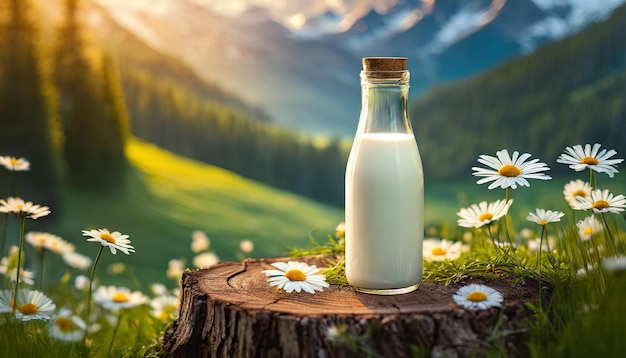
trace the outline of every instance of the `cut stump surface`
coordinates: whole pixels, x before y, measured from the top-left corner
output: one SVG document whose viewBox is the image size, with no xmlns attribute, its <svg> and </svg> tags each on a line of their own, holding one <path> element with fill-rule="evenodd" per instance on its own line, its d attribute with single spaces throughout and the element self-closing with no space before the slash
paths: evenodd
<svg viewBox="0 0 626 358">
<path fill-rule="evenodd" d="M 533 314 L 524 303 L 538 304 L 539 288 L 535 282 L 515 283 L 511 277 L 488 281 L 474 280 L 470 282 L 486 284 L 504 294 L 503 307 L 474 311 L 460 308 L 451 297 L 464 283 L 450 284 L 422 282 L 416 291 L 404 295 L 381 296 L 358 293 L 349 286 L 335 285 L 315 294 L 287 292 L 270 287 L 262 270 L 273 269 L 270 263 L 289 260 L 280 258 L 220 263 L 208 269 L 184 272 L 181 284 L 181 301 L 180 316 L 167 331 L 163 342 L 165 351 L 172 357 L 330 357 L 361 356 L 372 353 L 382 356 L 398 357 L 419 355 L 423 352 L 450 357 L 480 356 L 485 350 L 497 347 L 511 355 L 523 354 L 527 318 Z M 297 259 L 312 264 L 320 263 L 312 257 Z"/>
</svg>

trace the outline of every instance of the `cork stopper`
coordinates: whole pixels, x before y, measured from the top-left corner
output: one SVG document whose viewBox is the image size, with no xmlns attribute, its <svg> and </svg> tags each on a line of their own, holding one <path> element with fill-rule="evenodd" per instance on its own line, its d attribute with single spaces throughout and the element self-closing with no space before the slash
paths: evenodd
<svg viewBox="0 0 626 358">
<path fill-rule="evenodd" d="M 407 68 L 407 58 L 403 57 L 366 57 L 362 59 L 363 71 L 405 71 Z"/>
</svg>

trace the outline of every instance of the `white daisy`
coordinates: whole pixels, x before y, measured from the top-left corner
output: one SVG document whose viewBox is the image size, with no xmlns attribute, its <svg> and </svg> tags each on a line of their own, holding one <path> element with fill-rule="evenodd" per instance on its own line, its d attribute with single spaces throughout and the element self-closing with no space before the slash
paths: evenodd
<svg viewBox="0 0 626 358">
<path fill-rule="evenodd" d="M 74 285 L 77 290 L 83 291 L 89 287 L 90 279 L 84 275 L 79 275 L 75 278 Z"/>
<path fill-rule="evenodd" d="M 266 270 L 262 271 L 269 277 L 268 281 L 270 285 L 284 290 L 288 293 L 294 291 L 299 292 L 304 291 L 313 294 L 317 291 L 323 291 L 324 288 L 329 287 L 324 275 L 318 274 L 319 270 L 316 266 L 310 266 L 302 262 L 288 261 L 290 262 L 277 262 L 270 264 L 279 270 Z"/>
<path fill-rule="evenodd" d="M 8 257 L 3 257 L 0 261 L 0 274 L 9 277 L 14 283 L 17 279 L 17 256 L 19 250 L 17 246 L 11 246 Z M 21 267 L 20 270 L 20 282 L 30 285 L 34 285 L 34 273 Z"/>
<path fill-rule="evenodd" d="M 131 292 L 129 288 L 112 286 L 99 286 L 94 293 L 94 302 L 95 302 L 108 310 L 115 311 L 119 309 L 124 309 L 133 307 L 144 304 L 148 302 L 148 298 L 138 291 Z"/>
<path fill-rule="evenodd" d="M 586 276 L 588 273 L 593 271 L 594 270 L 595 270 L 594 266 L 588 263 L 586 267 L 583 267 L 577 270 L 577 276 L 578 278 L 582 278 Z"/>
<path fill-rule="evenodd" d="M 345 222 L 342 222 L 338 224 L 335 229 L 335 237 L 339 239 L 344 238 L 345 238 Z"/>
<path fill-rule="evenodd" d="M 0 213 L 9 213 L 17 216 L 21 218 L 27 218 L 36 219 L 47 215 L 51 212 L 47 206 L 34 205 L 32 202 L 25 202 L 22 198 L 10 197 L 6 200 L 0 200 Z"/>
<path fill-rule="evenodd" d="M 156 296 L 159 296 L 166 295 L 168 290 L 166 286 L 164 284 L 158 283 L 154 283 L 150 285 L 150 289 L 152 293 Z"/>
<path fill-rule="evenodd" d="M 434 239 L 426 239 L 423 243 L 423 256 L 425 260 L 430 261 L 443 261 L 447 259 L 453 260 L 459 257 L 463 251 L 467 251 L 468 247 L 461 242 L 460 241 L 454 242 L 443 239 L 444 240 Z"/>
<path fill-rule="evenodd" d="M 25 236 L 25 240 L 32 246 L 39 251 L 47 249 L 57 254 L 62 255 L 67 252 L 71 252 L 75 250 L 74 246 L 60 237 L 56 235 L 50 233 L 44 232 L 28 232 Z"/>
<path fill-rule="evenodd" d="M 181 277 L 185 268 L 185 265 L 183 261 L 175 259 L 168 261 L 168 268 L 166 272 L 166 277 L 167 277 L 173 280 L 179 280 Z"/>
<path fill-rule="evenodd" d="M 341 343 L 345 341 L 350 338 L 347 329 L 347 325 L 343 324 L 339 326 L 332 324 L 326 328 L 325 333 L 326 337 L 330 342 Z"/>
<path fill-rule="evenodd" d="M 564 186 L 563 194 L 565 199 L 568 203 L 571 208 L 575 210 L 580 210 L 580 204 L 577 198 L 582 198 L 589 197 L 592 189 L 590 184 L 579 179 L 571 181 Z"/>
<path fill-rule="evenodd" d="M 152 309 L 152 315 L 164 321 L 172 320 L 178 318 L 179 310 L 180 303 L 179 302 L 178 297 L 170 295 L 161 295 L 154 298 L 150 301 L 150 305 Z"/>
<path fill-rule="evenodd" d="M 254 244 L 251 240 L 245 239 L 241 241 L 240 241 L 239 245 L 240 249 L 243 253 L 251 253 L 254 249 Z"/>
<path fill-rule="evenodd" d="M 508 211 L 513 202 L 511 198 L 508 202 L 504 200 L 499 200 L 488 204 L 485 200 L 478 204 L 474 204 L 467 208 L 462 208 L 457 214 L 460 218 L 458 221 L 458 225 L 464 227 L 470 227 L 478 228 L 486 224 L 490 224 L 491 222 L 496 221 L 508 213 Z"/>
<path fill-rule="evenodd" d="M 17 319 L 21 321 L 40 320 L 47 320 L 51 319 L 56 309 L 56 305 L 49 298 L 39 291 L 24 289 L 20 289 L 17 294 L 15 315 Z M 12 293 L 6 290 L 0 293 L 0 301 L 2 301 L 6 304 L 13 301 Z"/>
<path fill-rule="evenodd" d="M 120 262 L 115 262 L 108 265 L 107 269 L 107 273 L 113 276 L 117 275 L 121 275 L 125 273 L 126 271 L 126 266 L 124 263 Z"/>
<path fill-rule="evenodd" d="M 85 270 L 91 266 L 92 262 L 91 258 L 87 256 L 80 254 L 81 253 L 70 251 L 72 252 L 67 252 L 62 255 L 63 261 L 69 266 L 81 270 Z"/>
<path fill-rule="evenodd" d="M 547 239 L 543 240 L 540 238 L 533 239 L 528 241 L 527 244 L 528 251 L 535 252 L 539 250 L 540 244 L 541 246 L 541 251 L 545 252 L 549 251 L 551 247 L 555 247 L 555 239 L 551 236 L 550 235 Z"/>
<path fill-rule="evenodd" d="M 208 250 L 210 246 L 210 241 L 208 237 L 207 237 L 205 233 L 199 230 L 197 230 L 192 233 L 192 239 L 191 248 L 194 253 L 196 253 Z"/>
<path fill-rule="evenodd" d="M 72 314 L 71 310 L 63 308 L 55 318 L 50 323 L 48 327 L 48 332 L 51 338 L 66 342 L 76 342 L 82 340 L 87 329 L 86 323 L 79 317 Z"/>
<path fill-rule="evenodd" d="M 498 291 L 485 285 L 475 284 L 469 284 L 458 289 L 458 290 L 453 296 L 454 301 L 459 305 L 468 309 L 473 310 L 486 309 L 492 307 L 501 307 L 503 299 L 502 294 Z"/>
<path fill-rule="evenodd" d="M 622 162 L 625 159 L 608 159 L 618 153 L 614 150 L 603 149 L 599 152 L 601 145 L 597 143 L 592 146 L 590 144 L 586 144 L 584 148 L 580 145 L 576 145 L 572 147 L 566 147 L 565 152 L 558 157 L 556 161 L 563 164 L 568 164 L 570 168 L 576 171 L 581 171 L 588 168 L 599 173 L 605 173 L 611 178 L 618 172 L 616 165 Z"/>
<path fill-rule="evenodd" d="M 533 238 L 535 232 L 532 230 L 528 228 L 524 228 L 520 230 L 519 235 L 522 239 L 527 240 L 529 240 Z"/>
<path fill-rule="evenodd" d="M 14 171 L 26 171 L 30 170 L 30 165 L 29 161 L 23 158 L 18 158 L 7 156 L 0 156 L 0 165 L 4 166 L 7 170 Z"/>
<path fill-rule="evenodd" d="M 537 223 L 539 225 L 544 226 L 550 223 L 555 222 L 559 222 L 564 215 L 564 212 L 548 210 L 537 208 L 534 212 L 530 212 L 527 218 L 527 220 Z"/>
<path fill-rule="evenodd" d="M 592 235 L 601 232 L 603 229 L 602 223 L 596 220 L 594 216 L 592 215 L 582 220 L 578 221 L 577 225 L 579 236 L 582 241 L 586 241 L 590 239 Z"/>
<path fill-rule="evenodd" d="M 116 255 L 116 249 L 128 255 L 131 252 L 135 252 L 134 247 L 130 245 L 130 240 L 128 239 L 129 235 L 123 235 L 117 231 L 111 233 L 105 227 L 104 229 L 92 230 L 88 231 L 86 230 L 82 230 L 83 236 L 88 236 L 87 241 L 95 242 L 99 242 L 102 246 L 109 247 L 112 254 Z"/>
<path fill-rule="evenodd" d="M 481 163 L 491 168 L 491 169 L 476 167 L 472 168 L 474 176 L 486 177 L 477 181 L 477 185 L 489 182 L 494 182 L 489 185 L 488 189 L 493 189 L 499 186 L 503 189 L 510 187 L 516 189 L 517 185 L 530 187 L 530 185 L 527 179 L 532 179 L 549 180 L 551 177 L 540 172 L 549 170 L 546 164 L 538 161 L 540 159 L 533 159 L 527 162 L 531 155 L 527 153 L 521 155 L 515 150 L 511 156 L 509 156 L 508 150 L 504 149 L 496 152 L 496 157 L 485 155 L 481 155 L 477 161 Z"/>
<path fill-rule="evenodd" d="M 193 260 L 193 263 L 196 268 L 207 268 L 219 262 L 219 258 L 218 257 L 215 253 L 211 252 L 207 252 L 195 256 Z"/>
<path fill-rule="evenodd" d="M 9 290 L 0 290 L 0 314 L 3 313 L 7 313 L 12 311 L 12 306 L 11 302 L 13 301 L 13 292 Z"/>
<path fill-rule="evenodd" d="M 32 271 L 21 268 L 20 271 L 20 282 L 31 286 L 35 284 L 34 278 L 34 274 Z M 11 268 L 7 268 L 3 261 L 0 264 L 0 273 L 10 278 L 14 283 L 17 279 L 17 271 L 15 267 Z"/>
<path fill-rule="evenodd" d="M 579 200 L 581 210 L 585 210 L 592 209 L 596 213 L 603 213 L 607 212 L 616 213 L 622 212 L 626 207 L 626 198 L 622 194 L 615 196 L 607 190 L 596 189 L 591 191 L 590 197 L 581 198 L 577 199 Z"/>
<path fill-rule="evenodd" d="M 621 255 L 616 257 L 606 258 L 603 261 L 603 265 L 602 265 L 605 270 L 615 272 L 626 271 L 626 256 Z"/>
</svg>

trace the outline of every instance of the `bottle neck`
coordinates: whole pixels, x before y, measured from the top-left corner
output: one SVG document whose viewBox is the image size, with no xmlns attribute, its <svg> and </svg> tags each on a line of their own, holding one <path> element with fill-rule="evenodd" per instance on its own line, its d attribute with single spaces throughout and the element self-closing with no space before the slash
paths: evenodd
<svg viewBox="0 0 626 358">
<path fill-rule="evenodd" d="M 403 71 L 389 72 L 381 71 L 361 71 L 362 102 L 361 115 L 359 122 L 359 131 L 362 133 L 400 133 L 413 134 L 408 114 L 407 107 L 409 84 L 409 71 Z"/>
</svg>

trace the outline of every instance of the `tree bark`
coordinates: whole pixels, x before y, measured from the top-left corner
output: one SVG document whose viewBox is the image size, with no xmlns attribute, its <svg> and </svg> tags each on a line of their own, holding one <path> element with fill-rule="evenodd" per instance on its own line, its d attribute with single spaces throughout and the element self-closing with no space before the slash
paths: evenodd
<svg viewBox="0 0 626 358">
<path fill-rule="evenodd" d="M 179 319 L 173 323 L 164 336 L 164 352 L 173 357 L 327 357 L 374 356 L 392 357 L 429 356 L 459 357 L 482 356 L 487 351 L 497 350 L 508 355 L 524 355 L 527 335 L 527 320 L 533 313 L 524 303 L 538 304 L 539 284 L 530 281 L 515 283 L 513 278 L 501 278 L 489 281 L 475 280 L 471 282 L 485 284 L 500 291 L 504 297 L 503 307 L 474 311 L 462 308 L 453 301 L 452 296 L 458 288 L 469 282 L 450 284 L 423 282 L 415 292 L 393 296 L 369 295 L 355 292 L 350 286 L 335 285 L 315 294 L 287 292 L 270 287 L 262 270 L 271 269 L 271 262 L 289 260 L 282 258 L 220 263 L 208 269 L 184 272 L 181 282 L 181 305 Z M 297 260 L 316 264 L 315 258 Z"/>
</svg>

